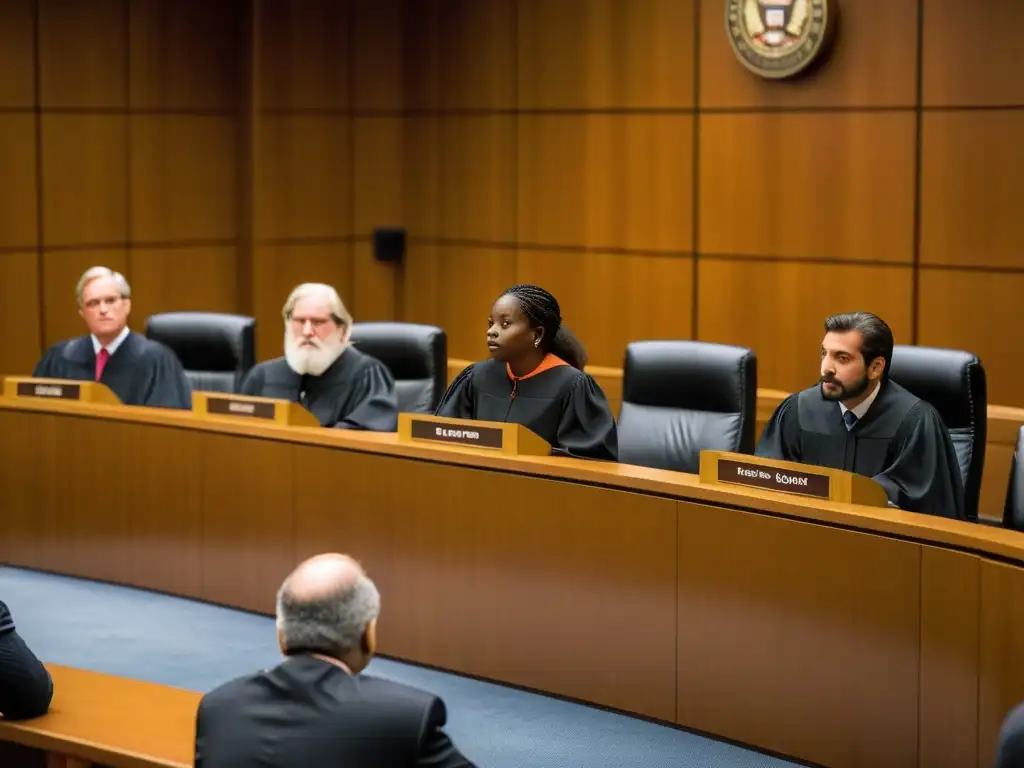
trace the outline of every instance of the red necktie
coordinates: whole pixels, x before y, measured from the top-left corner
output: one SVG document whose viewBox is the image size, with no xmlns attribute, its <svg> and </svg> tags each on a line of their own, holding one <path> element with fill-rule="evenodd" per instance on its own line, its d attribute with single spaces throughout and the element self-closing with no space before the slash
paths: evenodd
<svg viewBox="0 0 1024 768">
<path fill-rule="evenodd" d="M 109 351 L 105 348 L 101 348 L 96 358 L 95 380 L 100 381 L 105 366 L 110 357 Z"/>
</svg>

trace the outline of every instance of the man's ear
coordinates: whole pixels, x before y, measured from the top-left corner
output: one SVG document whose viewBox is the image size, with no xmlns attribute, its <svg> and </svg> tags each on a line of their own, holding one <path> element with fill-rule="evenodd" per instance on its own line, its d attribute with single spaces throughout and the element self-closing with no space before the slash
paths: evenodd
<svg viewBox="0 0 1024 768">
<path fill-rule="evenodd" d="M 125 298 L 124 301 L 126 306 L 125 310 L 125 314 L 126 318 L 130 316 L 131 310 L 131 298 Z"/>
<path fill-rule="evenodd" d="M 375 617 L 368 624 L 362 638 L 362 651 L 368 655 L 374 655 L 376 651 L 377 643 L 376 631 L 377 621 Z"/>
<path fill-rule="evenodd" d="M 287 649 L 284 636 L 281 630 L 277 630 L 277 635 L 279 646 L 282 654 L 287 655 Z"/>
<path fill-rule="evenodd" d="M 868 370 L 868 375 L 869 379 L 875 381 L 880 380 L 885 368 L 885 360 L 881 357 L 876 357 L 871 363 Z"/>
</svg>

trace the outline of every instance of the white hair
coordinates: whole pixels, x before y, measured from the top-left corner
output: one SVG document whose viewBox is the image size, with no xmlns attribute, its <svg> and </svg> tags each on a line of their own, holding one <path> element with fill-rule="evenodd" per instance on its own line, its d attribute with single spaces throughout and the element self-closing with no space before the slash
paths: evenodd
<svg viewBox="0 0 1024 768">
<path fill-rule="evenodd" d="M 305 283 L 296 287 L 289 295 L 283 307 L 282 314 L 286 322 L 290 320 L 296 304 L 303 298 L 320 298 L 327 303 L 334 321 L 338 324 L 350 329 L 353 323 L 353 319 L 334 287 L 321 283 Z"/>
<path fill-rule="evenodd" d="M 380 615 L 380 595 L 373 581 L 364 574 L 360 574 L 355 581 L 335 593 L 311 599 L 298 600 L 290 591 L 290 577 L 278 591 L 276 605 L 276 626 L 282 637 L 285 652 L 319 652 L 338 658 L 359 646 L 370 623 Z"/>
<path fill-rule="evenodd" d="M 117 284 L 121 298 L 126 299 L 131 299 L 131 288 L 125 277 L 120 273 L 103 266 L 95 266 L 86 270 L 80 277 L 76 287 L 76 301 L 78 306 L 82 308 L 84 290 L 88 284 L 97 279 L 112 279 Z"/>
</svg>

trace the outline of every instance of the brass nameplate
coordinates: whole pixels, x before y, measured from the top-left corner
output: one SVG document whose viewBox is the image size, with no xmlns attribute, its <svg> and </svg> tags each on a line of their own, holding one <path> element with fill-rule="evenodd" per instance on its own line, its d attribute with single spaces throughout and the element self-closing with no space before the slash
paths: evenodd
<svg viewBox="0 0 1024 768">
<path fill-rule="evenodd" d="M 721 459 L 718 463 L 718 478 L 721 482 L 826 499 L 830 498 L 830 476 L 812 473 L 745 463 L 731 460 Z"/>
<path fill-rule="evenodd" d="M 81 386 L 77 384 L 59 384 L 46 383 L 18 382 L 16 392 L 18 397 L 31 397 L 80 400 L 81 394 Z"/>
<path fill-rule="evenodd" d="M 211 414 L 274 420 L 276 412 L 274 403 L 209 396 L 207 400 L 207 411 Z"/>
<path fill-rule="evenodd" d="M 503 431 L 499 428 L 481 426 L 465 427 L 454 427 L 440 424 L 431 421 L 412 419 L 411 424 L 411 437 L 414 439 L 445 443 L 453 443 L 475 447 L 499 449 L 503 448 Z"/>
</svg>

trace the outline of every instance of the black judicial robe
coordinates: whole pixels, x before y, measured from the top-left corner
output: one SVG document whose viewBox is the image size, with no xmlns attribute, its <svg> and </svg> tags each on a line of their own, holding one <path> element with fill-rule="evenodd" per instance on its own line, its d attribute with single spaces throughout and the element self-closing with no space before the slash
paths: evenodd
<svg viewBox="0 0 1024 768">
<path fill-rule="evenodd" d="M 131 331 L 104 366 L 100 381 L 114 392 L 123 404 L 129 405 L 191 410 L 191 388 L 179 359 L 167 346 Z M 60 342 L 49 349 L 35 367 L 32 377 L 90 381 L 95 381 L 96 355 L 90 335 Z"/>
<path fill-rule="evenodd" d="M 349 345 L 333 364 L 319 376 L 297 374 L 288 364 L 284 357 L 258 364 L 246 376 L 241 385 L 241 394 L 288 400 L 299 403 L 316 416 L 322 426 L 335 428 L 387 432 L 397 431 L 398 402 L 393 378 L 383 363 Z"/>
<path fill-rule="evenodd" d="M 470 365 L 452 382 L 435 413 L 439 416 L 487 421 L 518 423 L 528 428 L 557 449 L 575 456 L 617 461 L 617 439 L 616 424 L 605 395 L 591 376 L 569 365 L 559 365 L 517 381 L 513 398 L 513 382 L 509 377 L 505 363 L 488 360 Z"/>
<path fill-rule="evenodd" d="M 965 520 L 964 494 L 958 460 L 949 434 L 934 408 L 891 380 L 884 384 L 863 418 L 848 431 L 838 402 L 823 399 L 819 385 L 791 395 L 778 406 L 765 429 L 754 453 L 759 456 L 845 470 L 873 478 L 884 488 L 891 502 L 901 509 Z"/>
</svg>

